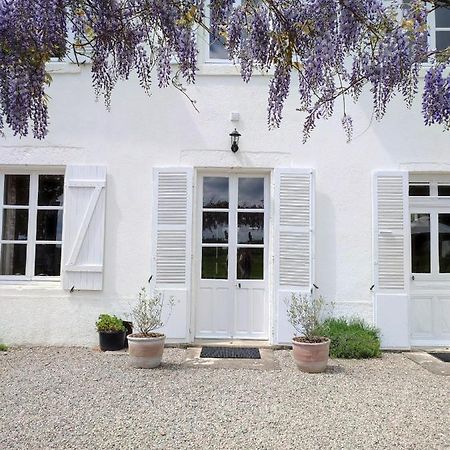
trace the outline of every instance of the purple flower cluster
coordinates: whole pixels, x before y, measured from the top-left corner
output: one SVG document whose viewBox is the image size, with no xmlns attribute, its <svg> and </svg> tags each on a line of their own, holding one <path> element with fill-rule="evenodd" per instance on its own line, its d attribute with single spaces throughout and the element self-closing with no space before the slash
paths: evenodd
<svg viewBox="0 0 450 450">
<path fill-rule="evenodd" d="M 293 81 L 298 83 L 299 110 L 305 111 L 304 140 L 309 137 L 318 119 L 330 117 L 336 109 L 336 102 L 342 102 L 342 125 L 349 140 L 352 134 L 352 122 L 348 100 L 356 101 L 366 86 L 372 92 L 375 117 L 381 120 L 390 101 L 399 92 L 409 107 L 418 91 L 419 70 L 435 51 L 427 47 L 427 3 L 450 4 L 450 1 L 418 0 L 385 2 L 381 0 L 245 0 L 239 6 L 230 0 L 67 0 L 0 0 L 0 131 L 7 126 L 16 134 L 26 135 L 31 121 L 34 136 L 41 139 L 46 135 L 48 118 L 45 89 L 49 79 L 44 66 L 52 56 L 71 55 L 74 59 L 89 58 L 92 62 L 92 83 L 97 96 L 102 96 L 109 108 L 112 92 L 118 81 L 128 79 L 134 71 L 145 92 L 150 93 L 152 78 L 155 74 L 159 87 L 166 87 L 172 82 L 184 92 L 183 83 L 195 83 L 198 53 L 197 29 L 210 25 L 210 32 L 224 39 L 231 58 L 240 65 L 242 78 L 247 82 L 255 70 L 274 72 L 269 86 L 268 113 L 269 127 L 278 127 L 282 119 L 283 107 Z M 449 78 L 444 75 L 448 67 L 450 50 L 437 54 L 426 77 L 423 98 L 423 113 L 426 124 L 440 124 L 449 127 Z M 178 63 L 178 70 L 172 74 L 173 62 Z M 72 36 L 69 41 L 67 25 Z"/>
</svg>

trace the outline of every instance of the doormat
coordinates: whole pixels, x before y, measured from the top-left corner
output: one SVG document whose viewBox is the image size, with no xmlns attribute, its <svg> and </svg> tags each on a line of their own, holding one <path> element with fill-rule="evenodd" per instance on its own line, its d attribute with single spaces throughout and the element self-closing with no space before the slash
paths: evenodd
<svg viewBox="0 0 450 450">
<path fill-rule="evenodd" d="M 225 358 L 248 359 L 261 359 L 260 352 L 258 348 L 242 347 L 202 347 L 200 358 Z"/>
<path fill-rule="evenodd" d="M 442 361 L 446 363 L 449 363 L 450 361 L 450 352 L 430 352 L 429 354 Z"/>
</svg>

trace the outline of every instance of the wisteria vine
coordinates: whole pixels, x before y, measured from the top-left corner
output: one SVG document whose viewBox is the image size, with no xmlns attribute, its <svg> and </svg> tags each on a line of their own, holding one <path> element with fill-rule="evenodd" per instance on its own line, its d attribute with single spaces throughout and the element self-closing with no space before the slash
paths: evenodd
<svg viewBox="0 0 450 450">
<path fill-rule="evenodd" d="M 375 119 L 381 120 L 391 99 L 399 92 L 410 107 L 419 89 L 419 75 L 424 62 L 428 63 L 422 96 L 422 109 L 425 125 L 438 124 L 450 130 L 450 47 L 439 51 L 428 47 L 427 16 L 437 8 L 450 8 L 450 0 L 394 0 L 389 3 L 382 0 L 245 0 L 239 6 L 228 0 L 0 0 L 0 132 L 8 126 L 15 135 L 27 136 L 31 124 L 34 138 L 43 139 L 48 131 L 48 98 L 44 90 L 52 80 L 46 72 L 46 64 L 53 57 L 68 57 L 75 63 L 90 60 L 92 64 L 92 83 L 97 96 L 102 96 L 109 108 L 113 89 L 119 80 L 127 79 L 134 72 L 145 92 L 150 93 L 153 77 L 161 88 L 173 84 L 185 93 L 184 85 L 194 83 L 198 65 L 198 31 L 202 28 L 224 39 L 231 59 L 240 66 L 242 78 L 247 82 L 256 70 L 270 73 L 268 104 L 268 124 L 270 128 L 281 126 L 284 101 L 296 83 L 300 110 L 305 113 L 303 132 L 304 140 L 308 139 L 318 119 L 331 117 L 337 108 L 342 117 L 342 125 L 349 141 L 352 137 L 353 125 L 349 103 L 357 100 L 367 86 L 372 95 Z"/>
</svg>

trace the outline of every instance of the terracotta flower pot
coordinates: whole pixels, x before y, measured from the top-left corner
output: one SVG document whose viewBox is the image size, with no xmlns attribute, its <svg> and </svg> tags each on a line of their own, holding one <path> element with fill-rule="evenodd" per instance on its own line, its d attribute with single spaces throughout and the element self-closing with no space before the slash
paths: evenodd
<svg viewBox="0 0 450 450">
<path fill-rule="evenodd" d="M 145 337 L 135 334 L 127 335 L 130 359 L 130 363 L 133 367 L 140 368 L 154 368 L 160 366 L 164 349 L 165 335 L 162 334 L 149 337 Z"/>
<path fill-rule="evenodd" d="M 307 342 L 294 338 L 292 342 L 293 348 L 293 357 L 297 366 L 301 371 L 311 373 L 317 373 L 325 371 L 328 362 L 329 352 L 330 340 L 326 339 L 322 342 L 313 343 Z"/>
</svg>

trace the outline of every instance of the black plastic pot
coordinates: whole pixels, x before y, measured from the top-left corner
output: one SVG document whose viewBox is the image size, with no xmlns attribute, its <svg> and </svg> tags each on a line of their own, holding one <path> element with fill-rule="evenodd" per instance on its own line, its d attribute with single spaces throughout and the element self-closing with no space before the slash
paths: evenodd
<svg viewBox="0 0 450 450">
<path fill-rule="evenodd" d="M 117 332 L 99 331 L 99 339 L 100 349 L 103 351 L 114 351 L 123 349 L 125 345 L 125 331 Z"/>
</svg>

